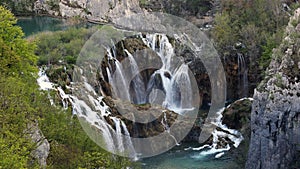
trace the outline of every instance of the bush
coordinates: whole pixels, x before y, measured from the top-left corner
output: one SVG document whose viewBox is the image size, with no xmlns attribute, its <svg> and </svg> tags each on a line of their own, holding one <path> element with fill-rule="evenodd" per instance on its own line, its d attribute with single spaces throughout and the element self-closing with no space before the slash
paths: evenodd
<svg viewBox="0 0 300 169">
<path fill-rule="evenodd" d="M 38 34 L 34 36 L 34 38 L 37 44 L 37 49 L 35 53 L 39 56 L 38 66 L 49 64 L 59 64 L 62 62 L 72 64 L 76 63 L 76 60 L 79 54 L 81 49 L 90 36 L 95 32 L 96 28 L 92 28 L 88 29 L 82 28 L 79 29 L 75 28 L 71 28 L 65 31 L 49 32 L 43 32 Z"/>
</svg>

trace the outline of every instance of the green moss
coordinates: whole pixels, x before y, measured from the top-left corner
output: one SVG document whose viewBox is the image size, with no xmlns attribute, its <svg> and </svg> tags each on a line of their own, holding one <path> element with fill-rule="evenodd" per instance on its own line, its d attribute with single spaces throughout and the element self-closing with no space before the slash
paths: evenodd
<svg viewBox="0 0 300 169">
<path fill-rule="evenodd" d="M 274 94 L 270 93 L 272 94 L 269 94 L 269 96 L 270 100 L 274 100 L 275 96 L 274 98 Z"/>
<path fill-rule="evenodd" d="M 291 22 L 291 25 L 294 27 L 296 27 L 298 24 L 299 23 L 297 19 L 293 19 Z"/>
<path fill-rule="evenodd" d="M 49 0 L 51 1 L 46 1 L 46 2 L 50 7 L 50 9 L 55 11 L 59 11 L 59 0 Z"/>
<path fill-rule="evenodd" d="M 148 1 L 146 0 L 139 0 L 139 4 L 142 6 L 144 6 L 148 5 Z"/>
<path fill-rule="evenodd" d="M 280 74 L 276 74 L 275 76 L 276 78 L 275 85 L 281 88 L 284 88 L 284 85 L 282 77 Z"/>
</svg>

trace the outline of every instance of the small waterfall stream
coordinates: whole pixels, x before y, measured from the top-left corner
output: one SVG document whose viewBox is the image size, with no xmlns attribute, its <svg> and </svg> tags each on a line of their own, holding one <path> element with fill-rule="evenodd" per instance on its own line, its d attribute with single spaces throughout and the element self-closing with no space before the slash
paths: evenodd
<svg viewBox="0 0 300 169">
<path fill-rule="evenodd" d="M 132 99 L 134 103 L 139 104 L 145 104 L 146 102 L 146 94 L 145 85 L 140 74 L 139 69 L 137 63 L 131 53 L 130 53 L 125 49 L 126 54 L 127 54 L 130 61 L 131 69 L 133 75 L 136 75 L 132 81 L 133 85 L 134 93 L 134 97 L 131 97 L 131 101 Z"/>
<path fill-rule="evenodd" d="M 109 81 L 116 96 L 117 97 L 123 100 L 130 100 L 130 96 L 129 91 L 124 90 L 124 89 L 128 89 L 128 85 L 125 80 L 125 77 L 124 77 L 122 65 L 120 63 L 116 58 L 116 52 L 114 47 L 113 50 L 113 55 L 110 50 L 111 49 L 107 49 L 107 54 L 109 59 L 113 59 L 115 61 L 116 69 L 114 73 L 114 76 L 112 76 L 111 72 L 112 70 L 107 68 L 107 72 L 109 80 Z M 110 67 L 111 69 L 111 66 Z"/>
<path fill-rule="evenodd" d="M 244 55 L 240 53 L 237 54 L 238 58 L 238 81 L 239 85 L 240 97 L 247 97 L 248 95 L 248 70 L 245 59 Z"/>
</svg>

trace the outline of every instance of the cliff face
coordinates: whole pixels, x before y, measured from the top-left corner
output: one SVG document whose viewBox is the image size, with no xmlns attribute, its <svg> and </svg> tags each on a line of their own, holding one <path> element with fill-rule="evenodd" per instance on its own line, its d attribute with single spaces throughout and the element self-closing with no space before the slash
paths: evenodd
<svg viewBox="0 0 300 169">
<path fill-rule="evenodd" d="M 114 18 L 116 18 L 128 15 L 145 11 L 160 12 L 164 12 L 172 14 L 178 16 L 183 17 L 198 26 L 209 24 L 213 21 L 212 17 L 212 13 L 213 5 L 210 0 L 2 0 L 0 4 L 6 6 L 12 10 L 12 12 L 18 15 L 37 14 L 44 14 L 53 16 L 66 17 L 79 17 L 87 19 L 91 21 L 100 22 L 112 22 Z"/>
<path fill-rule="evenodd" d="M 91 21 L 102 22 L 109 22 L 115 18 L 125 16 L 123 15 L 128 15 L 132 13 L 141 12 L 142 10 L 139 5 L 139 0 L 14 0 L 6 2 L 8 0 L 4 0 L 6 1 L 0 2 L 1 5 L 8 6 L 15 13 L 22 15 L 22 13 L 30 13 L 45 14 L 54 16 L 69 17 L 79 17 L 87 19 Z"/>
<path fill-rule="evenodd" d="M 273 50 L 272 61 L 266 72 L 266 76 L 262 83 L 256 88 L 254 96 L 254 101 L 252 106 L 251 119 L 251 136 L 250 147 L 248 155 L 248 159 L 246 165 L 246 169 L 274 169 L 299 168 L 300 166 L 300 111 L 300 28 L 300 8 L 295 11 L 295 15 L 291 18 L 288 26 L 285 32 L 285 37 L 282 43 L 278 49 Z"/>
</svg>

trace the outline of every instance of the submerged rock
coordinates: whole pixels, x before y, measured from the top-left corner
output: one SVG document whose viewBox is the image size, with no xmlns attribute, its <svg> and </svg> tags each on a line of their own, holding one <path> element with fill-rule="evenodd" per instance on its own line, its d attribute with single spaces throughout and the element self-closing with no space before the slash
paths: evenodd
<svg viewBox="0 0 300 169">
<path fill-rule="evenodd" d="M 273 51 L 272 60 L 270 65 L 266 72 L 266 76 L 262 83 L 258 87 L 255 91 L 251 115 L 251 136 L 250 147 L 248 155 L 248 160 L 246 164 L 246 169 L 284 169 L 288 168 L 292 169 L 296 168 L 300 168 L 299 157 L 300 159 L 300 93 L 300 83 L 299 79 L 300 71 L 299 67 L 300 57 L 299 53 L 300 45 L 300 33 L 295 29 L 300 20 L 300 8 L 295 11 L 295 15 L 290 20 L 288 27 L 286 28 L 285 37 L 279 48 Z"/>
</svg>

